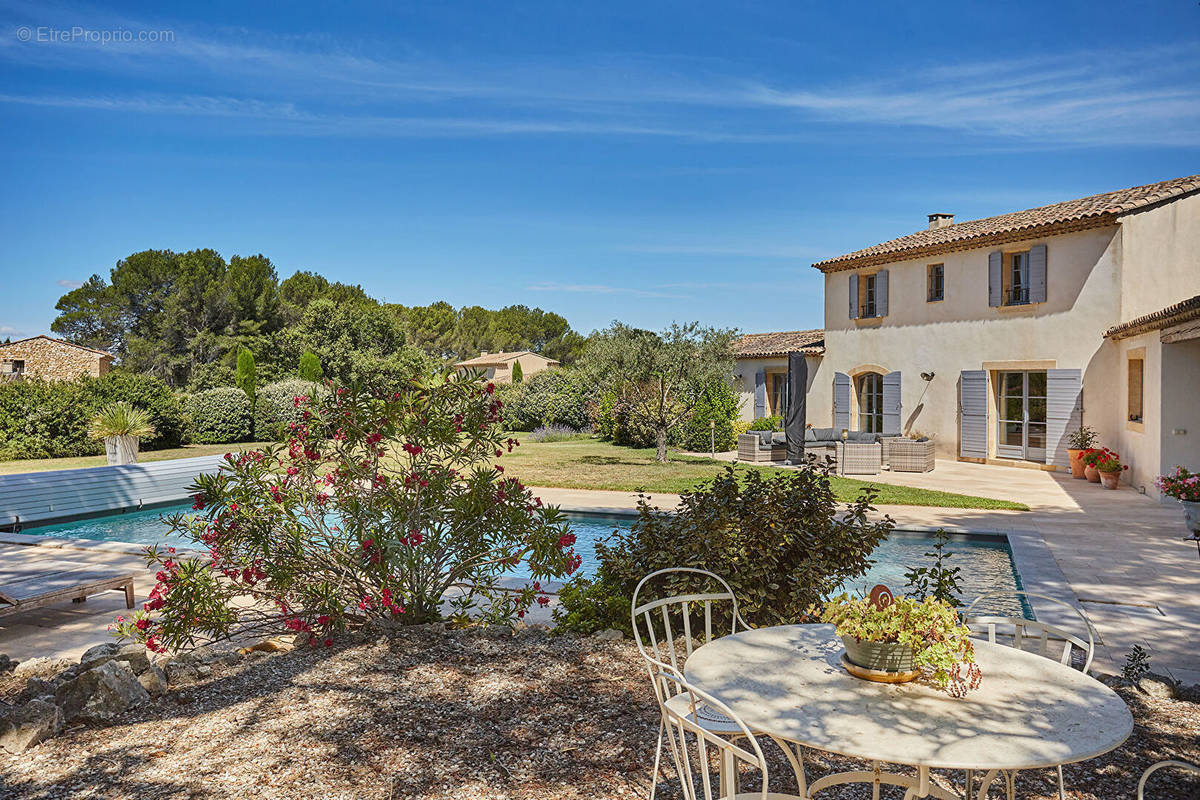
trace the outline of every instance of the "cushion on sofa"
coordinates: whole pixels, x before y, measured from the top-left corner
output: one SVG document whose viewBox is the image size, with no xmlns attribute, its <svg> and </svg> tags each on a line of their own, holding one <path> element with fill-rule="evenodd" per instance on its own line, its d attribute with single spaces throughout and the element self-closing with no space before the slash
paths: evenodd
<svg viewBox="0 0 1200 800">
<path fill-rule="evenodd" d="M 772 431 L 755 431 L 759 438 L 759 446 L 764 447 L 770 447 L 772 443 Z"/>
<path fill-rule="evenodd" d="M 806 441 L 812 441 L 830 443 L 840 440 L 840 431 L 834 428 L 815 428 L 809 428 L 806 432 Z M 807 438 L 809 433 L 814 437 L 811 439 Z"/>
<path fill-rule="evenodd" d="M 877 442 L 879 435 L 873 432 L 857 431 L 849 431 L 847 441 L 858 443 L 873 443 Z"/>
</svg>

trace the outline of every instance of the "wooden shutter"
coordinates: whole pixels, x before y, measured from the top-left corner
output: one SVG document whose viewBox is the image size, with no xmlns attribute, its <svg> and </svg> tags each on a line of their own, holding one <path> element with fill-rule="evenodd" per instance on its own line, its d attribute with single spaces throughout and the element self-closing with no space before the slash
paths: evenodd
<svg viewBox="0 0 1200 800">
<path fill-rule="evenodd" d="M 987 386 L 987 372 L 983 370 L 963 370 L 960 374 L 960 429 L 959 452 L 962 457 L 983 458 L 988 457 Z"/>
<path fill-rule="evenodd" d="M 988 272 L 989 306 L 996 307 L 1003 305 L 1003 255 L 1001 251 L 994 251 L 989 254 L 988 261 Z"/>
<path fill-rule="evenodd" d="M 848 374 L 837 372 L 834 377 L 833 425 L 838 431 L 849 428 L 850 424 L 849 412 L 850 408 L 850 390 L 851 382 Z"/>
<path fill-rule="evenodd" d="M 883 409 L 882 422 L 884 435 L 900 435 L 902 406 L 901 401 L 901 371 L 894 371 L 883 375 L 882 395 Z"/>
<path fill-rule="evenodd" d="M 1067 436 L 1082 424 L 1082 384 L 1081 369 L 1053 369 L 1047 371 L 1047 436 L 1046 463 L 1061 466 L 1069 466 L 1069 459 L 1067 451 Z"/>
<path fill-rule="evenodd" d="M 859 277 L 856 273 L 850 275 L 848 283 L 849 287 L 849 319 L 857 319 L 859 315 Z"/>
<path fill-rule="evenodd" d="M 759 369 L 755 375 L 755 385 L 754 416 L 756 420 L 766 416 L 767 393 L 766 378 L 765 370 Z"/>
<path fill-rule="evenodd" d="M 1047 246 L 1042 244 L 1031 246 L 1029 258 L 1029 303 L 1042 303 L 1047 301 Z"/>
<path fill-rule="evenodd" d="M 884 269 L 878 271 L 875 275 L 876 307 L 876 316 L 885 318 L 888 314 L 888 270 Z"/>
</svg>

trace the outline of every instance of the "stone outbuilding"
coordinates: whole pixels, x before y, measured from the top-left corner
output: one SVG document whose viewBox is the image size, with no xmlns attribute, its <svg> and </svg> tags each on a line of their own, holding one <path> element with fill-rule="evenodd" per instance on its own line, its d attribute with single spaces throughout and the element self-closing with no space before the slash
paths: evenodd
<svg viewBox="0 0 1200 800">
<path fill-rule="evenodd" d="M 108 373 L 114 358 L 110 353 L 42 335 L 0 345 L 0 380 L 18 380 L 25 376 L 32 375 L 51 380 L 75 380 L 84 375 L 98 377 Z"/>
<path fill-rule="evenodd" d="M 513 364 L 520 363 L 523 377 L 526 379 L 540 372 L 559 367 L 559 362 L 530 351 L 499 352 L 491 353 L 483 351 L 480 356 L 459 362 L 454 365 L 456 371 L 463 372 L 469 370 L 481 371 L 487 379 L 498 384 L 507 384 L 512 382 Z"/>
</svg>

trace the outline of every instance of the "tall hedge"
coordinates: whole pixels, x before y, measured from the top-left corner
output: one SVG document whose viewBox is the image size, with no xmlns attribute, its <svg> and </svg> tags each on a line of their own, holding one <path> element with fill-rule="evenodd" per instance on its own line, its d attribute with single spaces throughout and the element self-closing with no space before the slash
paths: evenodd
<svg viewBox="0 0 1200 800">
<path fill-rule="evenodd" d="M 328 391 L 324 386 L 300 379 L 293 378 L 280 381 L 263 387 L 258 392 L 254 410 L 254 422 L 253 431 L 255 439 L 261 441 L 281 440 L 286 437 L 289 423 L 302 421 L 302 410 L 295 407 L 294 398 L 301 395 L 311 395 Z"/>
<path fill-rule="evenodd" d="M 519 431 L 530 431 L 541 425 L 563 425 L 579 430 L 588 430 L 591 426 L 588 410 L 589 393 L 582 379 L 574 371 L 554 369 L 538 373 L 519 384 L 512 384 L 502 388 L 501 398 L 505 404 L 503 412 L 505 424 L 509 429 Z"/>
<path fill-rule="evenodd" d="M 671 444 L 684 450 L 705 452 L 715 445 L 716 451 L 721 452 L 733 449 L 736 443 L 734 425 L 738 413 L 739 399 L 730 382 L 717 380 L 712 382 L 701 390 L 701 398 L 688 417 L 671 431 Z"/>
<path fill-rule="evenodd" d="M 186 418 L 180 397 L 161 379 L 153 376 L 123 372 L 112 372 L 100 378 L 85 378 L 82 383 L 83 390 L 89 399 L 89 408 L 96 410 L 115 401 L 123 401 L 148 412 L 155 430 L 155 435 L 141 441 L 141 449 L 158 449 L 178 447 L 183 441 L 186 430 Z"/>
<path fill-rule="evenodd" d="M 189 421 L 190 440 L 197 443 L 230 443 L 244 441 L 249 438 L 252 427 L 252 405 L 244 390 L 232 387 L 220 387 L 197 392 L 188 397 L 185 406 Z"/>
</svg>

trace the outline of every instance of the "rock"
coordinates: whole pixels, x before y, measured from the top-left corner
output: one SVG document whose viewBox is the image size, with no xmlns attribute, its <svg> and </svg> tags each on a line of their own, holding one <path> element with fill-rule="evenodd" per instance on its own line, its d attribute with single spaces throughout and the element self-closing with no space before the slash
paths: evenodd
<svg viewBox="0 0 1200 800">
<path fill-rule="evenodd" d="M 268 653 L 277 652 L 289 652 L 295 648 L 293 643 L 277 637 L 272 637 L 256 643 L 246 648 L 242 648 L 239 652 L 244 655 L 253 652 L 264 652 Z"/>
<path fill-rule="evenodd" d="M 168 661 L 165 667 L 165 673 L 169 687 L 176 688 L 189 685 L 195 683 L 198 679 L 198 677 L 195 665 L 184 661 L 176 660 Z"/>
<path fill-rule="evenodd" d="M 56 693 L 56 702 L 62 709 L 64 718 L 68 723 L 77 719 L 100 722 L 109 722 L 118 715 L 135 706 L 149 701 L 149 695 L 126 662 L 108 661 L 82 674 L 59 687 Z"/>
<path fill-rule="evenodd" d="M 489 625 L 482 628 L 481 635 L 487 638 L 494 639 L 506 639 L 513 637 L 513 630 L 508 627 L 500 625 Z"/>
<path fill-rule="evenodd" d="M 21 678 L 54 676 L 73 666 L 73 662 L 66 659 L 56 658 L 34 658 L 19 663 L 12 673 L 14 677 Z"/>
<path fill-rule="evenodd" d="M 1179 685 L 1177 688 L 1177 699 L 1184 700 L 1193 703 L 1200 703 L 1200 684 L 1193 684 L 1189 685 Z"/>
<path fill-rule="evenodd" d="M 81 658 L 79 663 L 83 671 L 96 667 L 116 657 L 121 648 L 119 644 L 115 642 L 106 642 L 92 647 L 85 651 Z"/>
<path fill-rule="evenodd" d="M 212 675 L 212 667 L 206 664 L 202 664 L 195 667 L 196 674 L 200 678 L 206 678 Z"/>
<path fill-rule="evenodd" d="M 15 669 L 19 662 L 9 657 L 5 654 L 0 654 L 0 674 L 4 674 L 12 671 Z"/>
<path fill-rule="evenodd" d="M 6 708 L 0 707 L 0 749 L 12 754 L 17 754 L 57 734 L 63 727 L 63 715 L 61 709 L 51 702 L 35 699 L 23 705 Z"/>
<path fill-rule="evenodd" d="M 138 676 L 151 668 L 150 652 L 143 644 L 133 643 L 120 647 L 113 660 L 127 661 L 134 673 Z"/>
<path fill-rule="evenodd" d="M 32 677 L 27 679 L 25 686 L 18 697 L 18 703 L 27 702 L 34 699 L 49 697 L 53 699 L 57 687 L 54 681 L 36 677 Z"/>
<path fill-rule="evenodd" d="M 166 693 L 168 686 L 168 682 L 167 677 L 163 670 L 156 666 L 150 665 L 147 670 L 138 675 L 138 682 L 146 691 L 151 697 L 158 697 Z"/>
<path fill-rule="evenodd" d="M 611 628 L 598 632 L 592 636 L 596 639 L 609 641 L 622 640 L 625 638 L 625 634 L 621 630 Z"/>
<path fill-rule="evenodd" d="M 1152 697 L 1160 699 L 1173 699 L 1176 695 L 1176 682 L 1166 676 L 1151 673 L 1138 680 L 1138 688 L 1144 693 Z"/>
</svg>

